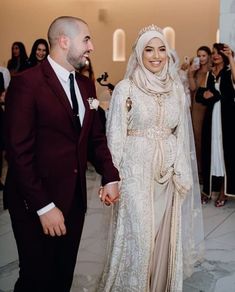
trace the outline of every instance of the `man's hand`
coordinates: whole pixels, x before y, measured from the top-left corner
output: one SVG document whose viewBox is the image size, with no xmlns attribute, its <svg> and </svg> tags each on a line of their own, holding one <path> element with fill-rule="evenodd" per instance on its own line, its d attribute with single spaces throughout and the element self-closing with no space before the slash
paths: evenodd
<svg viewBox="0 0 235 292">
<path fill-rule="evenodd" d="M 56 207 L 54 207 L 49 211 L 39 216 L 43 229 L 44 233 L 47 235 L 54 236 L 58 236 L 65 235 L 66 233 L 66 227 L 64 223 L 64 217 L 61 211 Z"/>
<path fill-rule="evenodd" d="M 105 203 L 106 205 L 110 205 L 118 201 L 120 194 L 119 195 L 118 183 L 113 183 L 111 184 L 107 184 L 103 187 L 100 189 L 99 194 L 101 201 Z"/>
</svg>

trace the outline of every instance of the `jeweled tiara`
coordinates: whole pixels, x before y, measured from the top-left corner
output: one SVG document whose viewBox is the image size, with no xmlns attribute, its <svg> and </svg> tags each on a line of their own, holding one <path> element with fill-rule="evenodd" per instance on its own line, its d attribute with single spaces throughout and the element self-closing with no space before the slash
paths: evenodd
<svg viewBox="0 0 235 292">
<path fill-rule="evenodd" d="M 159 27 L 156 25 L 152 24 L 148 26 L 143 28 L 143 30 L 142 28 L 138 34 L 137 38 L 132 48 L 132 50 L 135 50 L 135 48 L 139 39 L 145 32 L 150 31 L 156 31 L 162 34 L 163 34 L 163 30 Z"/>
<path fill-rule="evenodd" d="M 163 30 L 159 27 L 156 25 L 152 24 L 148 26 L 143 28 L 144 29 L 141 29 L 138 35 L 139 38 L 142 34 L 143 34 L 148 31 L 156 31 L 162 34 L 163 32 Z"/>
</svg>

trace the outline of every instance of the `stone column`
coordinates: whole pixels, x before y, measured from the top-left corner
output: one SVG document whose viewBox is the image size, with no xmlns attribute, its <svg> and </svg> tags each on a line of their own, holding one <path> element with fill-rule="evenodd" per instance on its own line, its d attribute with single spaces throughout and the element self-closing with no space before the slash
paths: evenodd
<svg viewBox="0 0 235 292">
<path fill-rule="evenodd" d="M 219 23 L 220 29 L 220 42 L 225 43 L 227 43 L 233 50 L 235 53 L 235 0 L 220 0 L 220 25 Z"/>
</svg>

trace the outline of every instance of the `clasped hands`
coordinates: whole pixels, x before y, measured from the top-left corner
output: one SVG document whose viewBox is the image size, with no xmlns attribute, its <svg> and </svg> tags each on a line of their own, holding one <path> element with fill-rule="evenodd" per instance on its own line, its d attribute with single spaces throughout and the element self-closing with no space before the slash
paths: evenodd
<svg viewBox="0 0 235 292">
<path fill-rule="evenodd" d="M 43 229 L 44 234 L 54 237 L 55 236 L 62 236 L 66 234 L 66 227 L 64 218 L 63 214 L 59 208 L 55 207 L 48 211 L 42 215 L 39 216 L 40 221 Z M 99 193 L 100 200 L 106 205 L 109 206 L 116 202 L 119 198 L 119 194 L 118 183 L 114 183 L 106 184 L 105 186 L 100 188 Z"/>
<path fill-rule="evenodd" d="M 113 204 L 119 200 L 119 196 L 120 196 L 118 187 L 118 183 L 109 183 L 111 184 L 107 184 L 104 186 L 99 188 L 99 192 L 98 192 L 100 200 L 106 205 L 109 206 Z"/>
</svg>

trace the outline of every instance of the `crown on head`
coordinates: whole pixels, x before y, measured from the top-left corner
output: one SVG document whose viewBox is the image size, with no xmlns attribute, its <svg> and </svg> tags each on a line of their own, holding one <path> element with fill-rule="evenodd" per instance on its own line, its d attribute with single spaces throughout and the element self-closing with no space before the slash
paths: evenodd
<svg viewBox="0 0 235 292">
<path fill-rule="evenodd" d="M 162 34 L 163 32 L 163 30 L 159 27 L 156 25 L 152 24 L 148 26 L 143 28 L 144 29 L 141 29 L 138 35 L 138 38 L 143 34 L 148 31 L 156 31 Z"/>
</svg>

